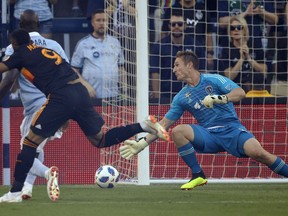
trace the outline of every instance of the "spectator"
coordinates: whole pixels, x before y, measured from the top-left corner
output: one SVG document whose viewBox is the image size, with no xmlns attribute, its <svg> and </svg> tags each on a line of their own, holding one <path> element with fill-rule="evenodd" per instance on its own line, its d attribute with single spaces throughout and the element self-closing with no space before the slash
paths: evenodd
<svg viewBox="0 0 288 216">
<path fill-rule="evenodd" d="M 73 0 L 72 5 L 72 10 L 71 8 L 72 12 L 72 16 L 76 17 L 80 17 L 83 16 L 82 10 L 80 9 L 79 4 L 79 0 Z"/>
<path fill-rule="evenodd" d="M 199 42 L 189 35 L 184 34 L 186 26 L 183 15 L 181 10 L 173 10 L 172 15 L 170 19 L 169 26 L 171 33 L 160 41 L 159 43 L 152 45 L 150 59 L 151 90 L 150 98 L 153 99 L 167 101 L 169 104 L 175 95 L 183 86 L 182 82 L 177 81 L 177 79 L 174 73 L 172 73 L 171 68 L 175 59 L 176 53 L 179 51 L 190 50 L 195 51 L 200 59 L 200 64 L 199 68 L 203 71 L 205 67 L 204 56 L 205 55 L 204 50 L 199 47 Z"/>
<path fill-rule="evenodd" d="M 118 86 L 119 82 L 124 85 L 120 86 L 122 95 L 127 93 L 127 76 L 126 71 L 123 65 L 124 61 L 123 52 L 122 53 L 120 42 L 115 38 L 106 33 L 107 19 L 104 10 L 97 10 L 92 13 L 91 19 L 91 23 L 93 27 L 93 32 L 80 40 L 76 46 L 74 53 L 71 60 L 71 64 L 73 68 L 80 72 L 81 68 L 83 78 L 91 84 L 95 90 L 98 98 L 103 98 L 118 97 L 120 93 Z"/>
<path fill-rule="evenodd" d="M 256 47 L 261 47 L 266 49 L 267 45 L 267 38 L 269 31 L 269 25 L 273 25 L 277 24 L 278 20 L 278 16 L 276 15 L 274 5 L 274 1 L 253 1 L 235 0 L 232 5 L 227 1 L 219 1 L 218 4 L 219 20 L 220 32 L 220 46 L 223 47 L 227 46 L 229 42 L 228 42 L 225 31 L 227 27 L 230 22 L 230 18 L 236 15 L 238 15 L 245 19 L 248 24 L 250 34 L 253 39 L 253 43 L 257 43 Z M 224 32 L 220 30 L 225 28 Z"/>
<path fill-rule="evenodd" d="M 204 2 L 199 2 L 196 0 L 176 0 L 174 4 L 171 8 L 166 8 L 163 19 L 162 34 L 163 37 L 169 34 L 169 21 L 171 14 L 174 9 L 178 10 L 181 9 L 183 14 L 184 19 L 186 23 L 186 28 L 185 33 L 187 33 L 191 36 L 193 36 L 195 41 L 199 41 L 200 45 L 198 46 L 206 47 L 207 59 L 207 64 L 208 68 L 213 68 L 213 57 L 214 53 L 213 49 L 212 28 L 208 22 L 210 22 L 210 16 L 207 12 L 206 4 Z"/>
<path fill-rule="evenodd" d="M 35 11 L 39 18 L 39 32 L 43 37 L 48 38 L 52 38 L 52 29 L 53 25 L 52 21 L 53 17 L 53 14 L 50 7 L 49 8 L 49 3 L 53 5 L 57 3 L 59 1 L 57 0 L 49 0 L 49 2 L 46 0 L 10 0 L 10 4 L 14 4 L 14 17 L 15 19 L 14 28 L 18 28 L 20 19 L 20 16 L 23 12 L 24 11 L 28 9 L 32 9 Z"/>
<path fill-rule="evenodd" d="M 128 77 L 128 81 L 132 86 L 136 86 L 136 27 L 136 23 L 135 16 L 136 12 L 135 7 L 135 0 L 108 0 L 107 3 L 106 11 L 109 17 L 109 32 L 119 40 L 122 47 L 124 51 L 125 65 L 126 68 L 129 73 Z M 134 98 L 136 97 L 136 92 L 131 88 L 128 93 Z"/>
<path fill-rule="evenodd" d="M 287 47 L 288 35 L 287 33 L 288 29 L 288 5 L 286 1 L 280 1 L 278 2 L 281 6 L 281 10 L 282 9 L 279 14 L 280 19 L 278 27 L 276 32 L 278 33 L 277 35 L 278 39 L 276 41 L 276 45 L 277 49 L 276 53 L 275 58 L 272 65 L 273 65 L 274 79 L 272 80 L 271 87 L 271 92 L 273 95 L 282 96 L 288 96 L 288 82 L 287 78 L 288 70 L 288 57 L 287 53 L 288 45 Z"/>
<path fill-rule="evenodd" d="M 267 72 L 267 66 L 264 62 L 264 54 L 263 50 L 259 47 L 254 47 L 257 45 L 252 43 L 249 39 L 249 31 L 248 26 L 246 21 L 243 17 L 239 16 L 233 16 L 229 21 L 228 32 L 230 43 L 229 47 L 224 47 L 221 61 L 222 65 L 222 70 L 224 71 L 224 75 L 232 80 L 236 83 L 242 86 L 242 87 L 246 92 L 252 90 L 264 90 L 264 82 L 265 76 Z M 254 46 L 250 46 L 253 44 Z"/>
</svg>

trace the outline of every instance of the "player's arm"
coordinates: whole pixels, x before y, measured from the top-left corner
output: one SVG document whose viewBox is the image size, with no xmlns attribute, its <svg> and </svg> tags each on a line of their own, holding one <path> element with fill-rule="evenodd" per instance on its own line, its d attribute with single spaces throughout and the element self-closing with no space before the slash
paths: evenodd
<svg viewBox="0 0 288 216">
<path fill-rule="evenodd" d="M 0 62 L 0 74 L 1 74 L 9 70 L 9 69 L 4 63 Z"/>
<path fill-rule="evenodd" d="M 144 149 L 158 138 L 156 135 L 149 134 L 137 141 L 135 140 L 127 140 L 125 141 L 123 146 L 120 147 L 120 156 L 128 160 L 132 159 L 132 158 Z M 164 117 L 159 123 L 168 131 L 168 130 L 172 124 L 173 125 L 175 122 Z"/>
<path fill-rule="evenodd" d="M 13 84 L 17 79 L 19 75 L 19 73 L 17 69 L 14 69 L 10 70 L 11 71 L 5 73 L 5 75 L 0 84 L 0 99 L 1 101 L 3 97 L 8 93 L 11 88 Z"/>
<path fill-rule="evenodd" d="M 96 99 L 96 94 L 95 90 L 82 76 L 79 72 L 79 69 L 72 67 L 72 68 L 79 77 L 80 82 L 85 86 L 91 98 L 95 97 Z"/>
<path fill-rule="evenodd" d="M 237 102 L 244 98 L 245 98 L 246 94 L 244 90 L 240 87 L 236 88 L 235 88 L 228 93 L 227 94 L 219 95 L 208 95 L 204 98 L 203 103 L 205 107 L 209 108 L 213 108 L 213 105 L 216 104 L 226 104 L 229 102 Z"/>
</svg>

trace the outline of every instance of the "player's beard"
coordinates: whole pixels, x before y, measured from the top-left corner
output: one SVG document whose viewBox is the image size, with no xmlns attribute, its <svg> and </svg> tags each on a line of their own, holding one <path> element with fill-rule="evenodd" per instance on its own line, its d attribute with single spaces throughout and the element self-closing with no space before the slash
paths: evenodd
<svg viewBox="0 0 288 216">
<path fill-rule="evenodd" d="M 105 29 L 98 29 L 96 32 L 97 35 L 101 37 L 103 37 L 105 34 Z"/>
<path fill-rule="evenodd" d="M 172 32 L 172 36 L 176 38 L 179 38 L 183 36 L 183 32 Z"/>
</svg>

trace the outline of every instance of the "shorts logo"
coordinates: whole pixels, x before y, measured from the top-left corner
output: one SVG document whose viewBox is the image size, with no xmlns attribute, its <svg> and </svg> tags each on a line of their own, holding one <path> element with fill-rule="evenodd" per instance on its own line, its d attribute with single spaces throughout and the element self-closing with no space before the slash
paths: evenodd
<svg viewBox="0 0 288 216">
<path fill-rule="evenodd" d="M 39 124 L 34 127 L 41 130 L 42 128 L 40 124 Z"/>
<path fill-rule="evenodd" d="M 213 87 L 209 85 L 210 86 L 206 86 L 205 89 L 205 90 L 208 95 L 212 94 L 213 90 Z"/>
</svg>

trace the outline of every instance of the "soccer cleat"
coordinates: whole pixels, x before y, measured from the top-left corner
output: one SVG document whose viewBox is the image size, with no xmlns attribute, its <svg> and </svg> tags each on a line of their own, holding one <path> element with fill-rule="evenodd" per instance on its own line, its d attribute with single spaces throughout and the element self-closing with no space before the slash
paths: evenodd
<svg viewBox="0 0 288 216">
<path fill-rule="evenodd" d="M 158 123 L 156 118 L 152 115 L 149 115 L 145 120 L 144 122 L 146 127 L 144 129 L 145 131 L 158 136 L 161 139 L 167 142 L 169 141 L 169 135 L 165 128 L 164 128 Z"/>
<path fill-rule="evenodd" d="M 181 190 L 191 190 L 196 187 L 198 186 L 202 186 L 206 184 L 207 184 L 208 180 L 207 182 L 207 179 L 200 177 L 196 177 L 198 178 L 192 179 L 187 183 L 181 186 Z"/>
<path fill-rule="evenodd" d="M 47 175 L 47 189 L 48 197 L 53 201 L 55 201 L 59 199 L 60 194 L 60 190 L 58 185 L 58 181 L 59 171 L 57 167 L 55 166 L 53 166 L 48 170 Z"/>
<path fill-rule="evenodd" d="M 32 185 L 28 183 L 24 183 L 24 185 L 22 189 L 22 199 L 27 200 L 32 198 L 32 191 L 33 187 Z"/>
<path fill-rule="evenodd" d="M 1 197 L 0 198 L 0 203 L 11 203 L 22 202 L 21 192 L 9 192 L 5 194 Z"/>
</svg>

